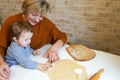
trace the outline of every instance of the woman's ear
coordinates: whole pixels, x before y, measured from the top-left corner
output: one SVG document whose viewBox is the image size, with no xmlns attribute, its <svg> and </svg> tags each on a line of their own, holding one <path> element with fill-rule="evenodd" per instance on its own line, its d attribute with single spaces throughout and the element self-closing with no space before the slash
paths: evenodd
<svg viewBox="0 0 120 80">
<path fill-rule="evenodd" d="M 13 41 L 17 41 L 17 37 L 13 37 Z"/>
</svg>

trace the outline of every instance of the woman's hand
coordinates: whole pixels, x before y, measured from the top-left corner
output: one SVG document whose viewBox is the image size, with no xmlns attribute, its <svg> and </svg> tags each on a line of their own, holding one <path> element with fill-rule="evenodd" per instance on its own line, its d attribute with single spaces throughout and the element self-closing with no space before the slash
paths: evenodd
<svg viewBox="0 0 120 80">
<path fill-rule="evenodd" d="M 9 66 L 3 61 L 0 61 L 0 80 L 9 80 L 10 74 Z"/>
<path fill-rule="evenodd" d="M 45 57 L 48 57 L 49 58 L 48 62 L 51 63 L 52 63 L 59 59 L 59 56 L 57 50 L 53 48 L 49 49 L 47 53 L 46 52 Z"/>
<path fill-rule="evenodd" d="M 49 58 L 48 62 L 52 63 L 59 59 L 58 50 L 64 45 L 63 41 L 59 40 L 57 40 L 55 44 L 50 47 L 50 48 L 44 56 Z"/>
</svg>

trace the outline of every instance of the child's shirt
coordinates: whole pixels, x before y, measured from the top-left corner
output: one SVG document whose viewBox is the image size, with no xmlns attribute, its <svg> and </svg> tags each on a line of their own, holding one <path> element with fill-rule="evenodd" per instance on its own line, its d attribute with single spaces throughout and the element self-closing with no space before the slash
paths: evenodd
<svg viewBox="0 0 120 80">
<path fill-rule="evenodd" d="M 13 65 L 20 65 L 26 68 L 33 69 L 37 69 L 37 67 L 39 63 L 36 62 L 29 59 L 29 57 L 32 52 L 32 50 L 29 45 L 25 48 L 22 47 L 15 42 L 13 40 L 7 50 L 7 53 L 5 58 L 7 63 L 8 63 L 9 67 L 11 67 Z"/>
</svg>

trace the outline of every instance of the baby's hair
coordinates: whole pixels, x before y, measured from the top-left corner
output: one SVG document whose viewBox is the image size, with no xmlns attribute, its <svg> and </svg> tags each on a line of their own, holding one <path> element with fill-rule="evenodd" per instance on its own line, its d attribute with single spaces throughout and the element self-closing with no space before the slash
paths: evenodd
<svg viewBox="0 0 120 80">
<path fill-rule="evenodd" d="M 32 32 L 32 29 L 30 24 L 24 21 L 18 21 L 14 23 L 11 25 L 11 38 L 15 37 L 18 38 L 19 38 L 20 34 L 24 31 L 27 32 L 31 31 L 29 32 Z"/>
</svg>

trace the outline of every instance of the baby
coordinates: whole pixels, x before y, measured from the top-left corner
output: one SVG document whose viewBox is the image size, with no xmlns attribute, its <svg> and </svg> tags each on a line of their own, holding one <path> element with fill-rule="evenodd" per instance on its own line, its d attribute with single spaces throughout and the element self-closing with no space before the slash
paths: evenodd
<svg viewBox="0 0 120 80">
<path fill-rule="evenodd" d="M 50 66 L 49 64 L 42 64 L 41 62 L 41 64 L 37 62 L 33 61 L 29 59 L 30 54 L 33 53 L 35 55 L 39 55 L 40 53 L 39 51 L 31 49 L 29 44 L 31 43 L 31 39 L 33 34 L 31 27 L 29 24 L 23 21 L 18 21 L 14 23 L 13 23 L 11 27 L 11 38 L 12 40 L 10 45 L 7 49 L 7 53 L 5 59 L 7 63 L 9 66 L 10 67 L 13 65 L 20 65 L 26 68 L 31 69 L 37 69 L 42 71 L 46 71 Z"/>
</svg>

